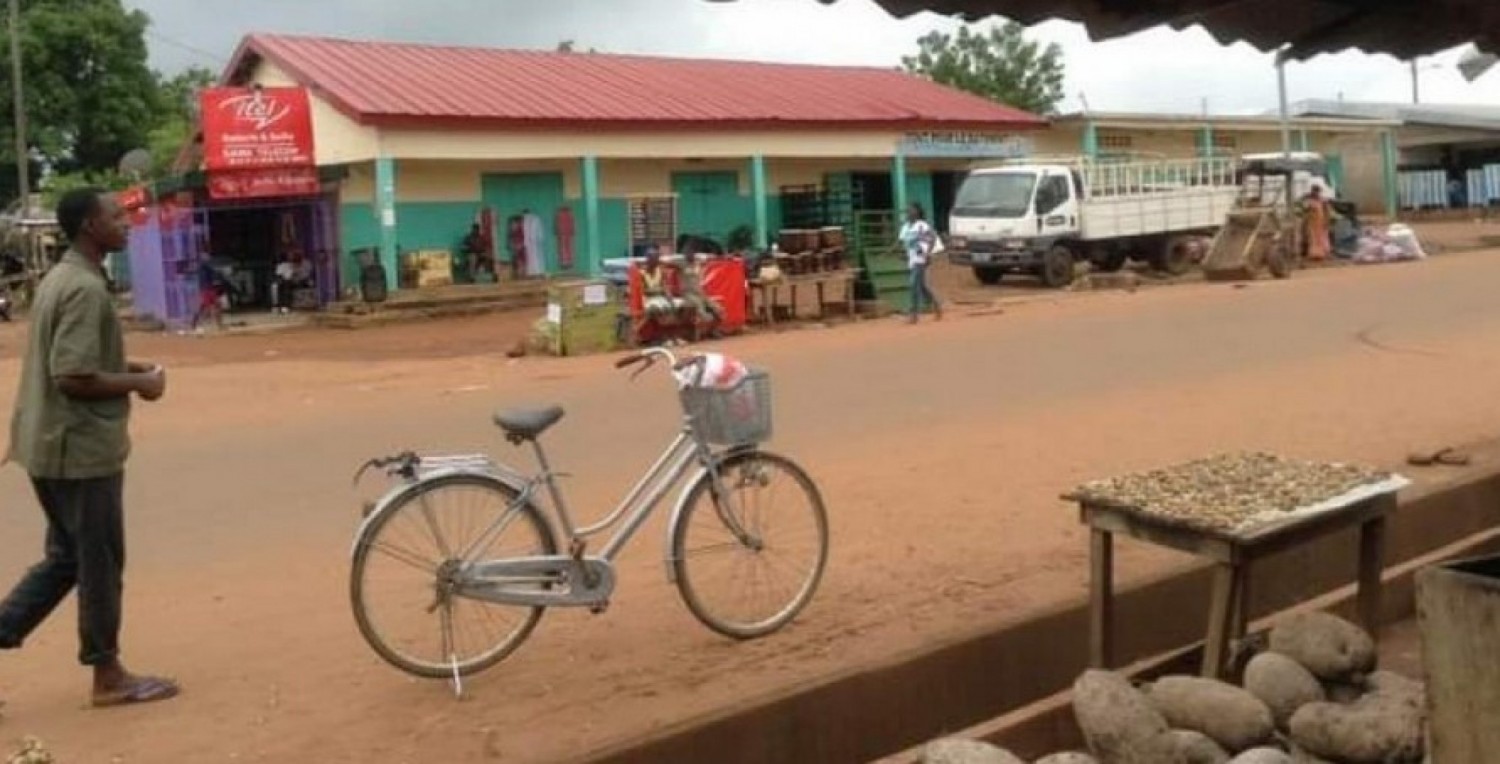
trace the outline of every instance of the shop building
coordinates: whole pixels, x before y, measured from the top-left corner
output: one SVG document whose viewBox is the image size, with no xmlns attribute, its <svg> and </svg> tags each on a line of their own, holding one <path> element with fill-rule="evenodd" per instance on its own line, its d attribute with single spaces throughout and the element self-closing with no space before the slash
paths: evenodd
<svg viewBox="0 0 1500 764">
<path fill-rule="evenodd" d="M 442 251 L 453 256 L 455 282 L 475 276 L 463 256 L 465 236 L 481 224 L 500 280 L 511 278 L 512 220 L 520 216 L 538 253 L 523 269 L 523 275 L 599 274 L 604 260 L 632 254 L 643 245 L 691 235 L 768 247 L 792 210 L 783 198 L 804 198 L 811 187 L 848 209 L 892 211 L 918 201 L 939 221 L 972 161 L 1027 152 L 1026 136 L 1047 126 L 1039 117 L 892 70 L 376 43 L 271 35 L 246 37 L 220 80 L 224 93 L 306 93 L 312 165 L 239 178 L 207 164 L 214 154 L 209 117 L 185 179 L 157 187 L 159 208 L 138 234 L 148 248 L 172 230 L 160 258 L 163 281 L 181 280 L 195 240 L 221 255 L 252 264 L 243 279 L 262 286 L 279 253 L 291 243 L 318 264 L 317 297 L 324 303 L 359 286 L 362 252 L 379 257 L 390 289 L 403 288 L 403 253 Z M 218 190 L 216 183 L 260 187 Z"/>
</svg>

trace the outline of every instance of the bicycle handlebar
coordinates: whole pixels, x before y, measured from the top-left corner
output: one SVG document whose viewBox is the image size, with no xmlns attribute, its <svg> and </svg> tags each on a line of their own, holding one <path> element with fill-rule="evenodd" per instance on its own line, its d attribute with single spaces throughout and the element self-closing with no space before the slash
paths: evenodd
<svg viewBox="0 0 1500 764">
<path fill-rule="evenodd" d="M 665 360 L 673 372 L 677 372 L 695 365 L 701 366 L 705 362 L 705 357 L 701 355 L 693 355 L 680 359 L 669 350 L 661 348 L 651 348 L 625 356 L 615 363 L 616 369 L 622 369 L 641 364 L 645 364 L 632 378 L 642 373 L 659 360 Z"/>
</svg>

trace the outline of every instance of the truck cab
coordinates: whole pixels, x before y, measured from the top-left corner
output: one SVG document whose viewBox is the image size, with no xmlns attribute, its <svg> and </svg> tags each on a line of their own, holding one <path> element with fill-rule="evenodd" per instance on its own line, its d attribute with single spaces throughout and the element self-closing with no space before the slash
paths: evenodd
<svg viewBox="0 0 1500 764">
<path fill-rule="evenodd" d="M 954 264 L 972 267 L 977 278 L 985 284 L 997 284 L 1005 272 L 1035 272 L 1050 283 L 1065 278 L 1071 282 L 1072 258 L 1062 264 L 1054 251 L 1065 241 L 1079 238 L 1082 182 L 1077 172 L 1066 165 L 1026 164 L 974 170 L 958 189 L 950 220 L 950 247 Z"/>
</svg>

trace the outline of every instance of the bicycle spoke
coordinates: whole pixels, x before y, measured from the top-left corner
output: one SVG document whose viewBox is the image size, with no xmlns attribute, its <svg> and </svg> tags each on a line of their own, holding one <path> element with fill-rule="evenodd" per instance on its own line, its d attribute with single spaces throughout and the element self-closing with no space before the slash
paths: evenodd
<svg viewBox="0 0 1500 764">
<path fill-rule="evenodd" d="M 371 543 L 369 547 L 382 553 L 391 558 L 423 572 L 436 574 L 440 563 L 425 558 L 415 553 L 404 550 L 399 550 L 382 543 Z"/>
<path fill-rule="evenodd" d="M 555 549 L 549 530 L 539 515 L 487 480 L 460 477 L 435 479 L 431 486 L 386 511 L 366 532 L 355 561 L 354 602 L 361 633 L 383 658 L 406 671 L 425 677 L 442 678 L 473 673 L 505 657 L 525 639 L 540 617 L 543 608 L 496 603 L 456 594 L 433 605 L 437 586 L 462 585 L 464 573 L 451 552 L 470 548 L 487 559 L 515 556 L 507 550 L 535 550 L 527 554 L 543 554 Z"/>
<path fill-rule="evenodd" d="M 706 488 L 696 495 L 678 535 L 676 559 L 680 585 L 691 609 L 709 626 L 732 636 L 751 637 L 771 632 L 795 615 L 810 597 L 820 577 L 826 549 L 826 527 L 817 493 L 795 468 L 777 457 L 749 456 L 725 472 L 736 477 L 721 506 L 713 501 Z"/>
</svg>

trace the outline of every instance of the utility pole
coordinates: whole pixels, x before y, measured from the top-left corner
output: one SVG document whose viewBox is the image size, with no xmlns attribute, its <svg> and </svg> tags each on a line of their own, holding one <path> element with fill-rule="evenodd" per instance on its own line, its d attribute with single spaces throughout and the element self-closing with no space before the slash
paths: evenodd
<svg viewBox="0 0 1500 764">
<path fill-rule="evenodd" d="M 23 79 L 23 71 L 20 40 L 20 0 L 9 0 L 10 34 L 10 46 L 15 118 L 15 145 L 17 166 L 18 196 L 20 203 L 20 216 L 23 221 L 29 210 L 30 194 L 29 159 Z"/>
<path fill-rule="evenodd" d="M 1418 60 L 1415 56 L 1410 62 L 1410 66 L 1412 83 L 1412 104 L 1420 104 L 1420 86 L 1419 65 Z"/>
</svg>

